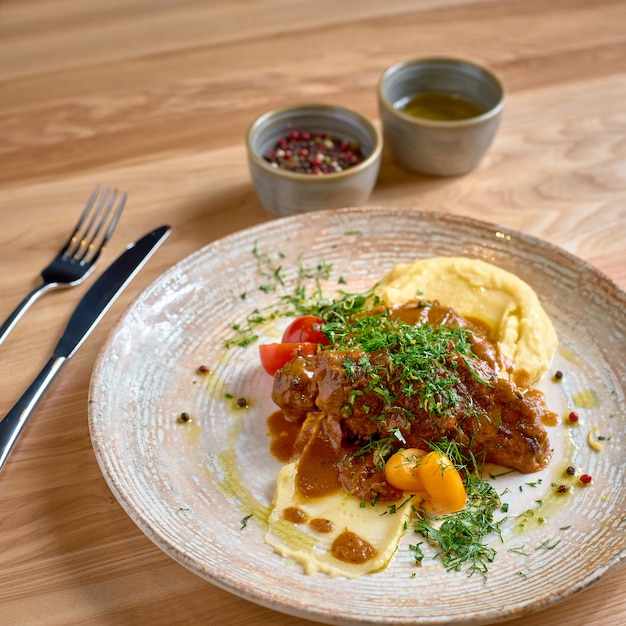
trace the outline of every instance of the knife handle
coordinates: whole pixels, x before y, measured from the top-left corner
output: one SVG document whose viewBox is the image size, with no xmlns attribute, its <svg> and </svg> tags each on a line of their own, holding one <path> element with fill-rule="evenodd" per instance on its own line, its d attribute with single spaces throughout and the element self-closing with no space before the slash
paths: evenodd
<svg viewBox="0 0 626 626">
<path fill-rule="evenodd" d="M 28 388 L 0 422 L 0 472 L 12 449 L 29 420 L 31 415 L 46 391 L 66 361 L 66 357 L 53 355 L 44 366 Z"/>
</svg>

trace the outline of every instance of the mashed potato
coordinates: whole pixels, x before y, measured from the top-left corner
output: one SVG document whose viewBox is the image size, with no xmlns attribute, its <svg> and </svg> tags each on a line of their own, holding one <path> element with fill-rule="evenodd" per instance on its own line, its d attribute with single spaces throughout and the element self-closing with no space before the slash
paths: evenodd
<svg viewBox="0 0 626 626">
<path fill-rule="evenodd" d="M 463 316 L 477 319 L 488 325 L 500 352 L 510 363 L 513 380 L 521 387 L 527 387 L 538 381 L 548 369 L 551 363 L 557 343 L 557 335 L 536 294 L 530 286 L 515 275 L 496 266 L 481 260 L 462 257 L 433 257 L 406 264 L 398 264 L 378 284 L 376 291 L 388 305 L 393 306 L 417 297 L 428 301 L 437 300 L 443 305 L 451 307 Z"/>
<path fill-rule="evenodd" d="M 385 568 L 397 550 L 399 539 L 404 533 L 411 511 L 411 500 L 403 500 L 394 507 L 392 503 L 362 504 L 358 498 L 342 492 L 316 498 L 304 498 L 295 486 L 296 462 L 284 466 L 278 474 L 275 502 L 269 520 L 269 530 L 264 539 L 280 554 L 301 563 L 307 575 L 322 572 L 332 577 L 339 576 L 353 578 Z M 336 559 L 333 553 L 333 548 L 346 532 L 351 533 L 372 549 L 373 556 L 362 562 Z M 300 523 L 294 523 L 285 519 L 285 510 L 298 509 L 303 518 Z M 326 527 L 321 533 L 312 522 L 316 520 L 326 521 Z"/>
</svg>

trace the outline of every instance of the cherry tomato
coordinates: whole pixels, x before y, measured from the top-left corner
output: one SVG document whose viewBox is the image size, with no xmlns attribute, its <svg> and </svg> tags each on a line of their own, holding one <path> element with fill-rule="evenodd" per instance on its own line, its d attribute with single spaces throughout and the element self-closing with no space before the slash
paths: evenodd
<svg viewBox="0 0 626 626">
<path fill-rule="evenodd" d="M 467 498 L 464 485 L 461 476 L 453 464 L 446 455 L 440 452 L 434 451 L 429 453 L 421 459 L 416 469 L 417 474 L 429 496 L 425 504 L 426 508 L 438 513 L 450 513 L 462 510 L 465 506 Z"/>
<path fill-rule="evenodd" d="M 387 481 L 394 487 L 401 490 L 414 493 L 424 491 L 424 486 L 417 472 L 417 468 L 421 458 L 425 456 L 427 452 L 414 448 L 410 448 L 395 453 L 388 459 L 385 465 L 385 473 Z"/>
<path fill-rule="evenodd" d="M 259 349 L 259 353 L 262 366 L 268 374 L 273 375 L 279 369 L 299 355 L 306 355 L 313 356 L 317 353 L 318 344 L 309 342 L 291 342 L 285 343 L 260 344 Z"/>
<path fill-rule="evenodd" d="M 330 342 L 320 329 L 324 322 L 321 318 L 311 315 L 304 315 L 293 320 L 285 330 L 282 337 L 282 343 L 305 342 L 317 343 L 327 346 Z"/>
</svg>

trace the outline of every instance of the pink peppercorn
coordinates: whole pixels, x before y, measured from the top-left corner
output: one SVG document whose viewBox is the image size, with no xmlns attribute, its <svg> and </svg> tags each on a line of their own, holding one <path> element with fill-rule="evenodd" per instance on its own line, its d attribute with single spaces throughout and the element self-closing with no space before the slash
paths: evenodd
<svg viewBox="0 0 626 626">
<path fill-rule="evenodd" d="M 588 474 L 584 474 L 580 476 L 580 482 L 584 484 L 588 484 L 592 482 L 592 476 Z"/>
<path fill-rule="evenodd" d="M 571 413 L 570 411 L 568 418 L 571 423 L 575 423 L 579 421 L 579 414 L 573 411 Z"/>
</svg>

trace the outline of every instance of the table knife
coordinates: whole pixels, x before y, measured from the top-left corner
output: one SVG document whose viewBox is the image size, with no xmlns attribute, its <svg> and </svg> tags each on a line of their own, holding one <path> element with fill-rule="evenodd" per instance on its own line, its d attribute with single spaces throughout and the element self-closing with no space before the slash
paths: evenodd
<svg viewBox="0 0 626 626">
<path fill-rule="evenodd" d="M 99 277 L 78 304 L 50 358 L 28 388 L 0 422 L 0 469 L 1 471 L 11 451 L 39 402 L 52 382 L 67 362 L 72 357 L 99 322 L 116 299 L 170 233 L 170 226 L 161 226 L 147 234 L 127 248 Z"/>
</svg>

